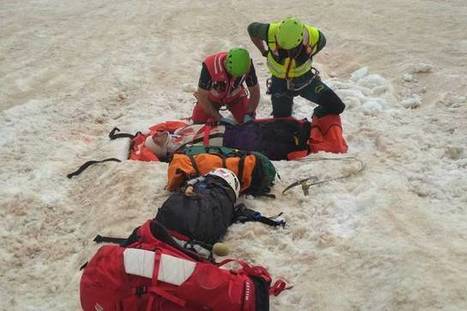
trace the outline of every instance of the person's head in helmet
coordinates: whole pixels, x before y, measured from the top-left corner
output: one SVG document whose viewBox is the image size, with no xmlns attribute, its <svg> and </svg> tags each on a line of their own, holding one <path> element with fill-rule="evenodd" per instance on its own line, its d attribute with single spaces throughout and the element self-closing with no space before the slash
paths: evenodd
<svg viewBox="0 0 467 311">
<path fill-rule="evenodd" d="M 229 50 L 227 57 L 225 61 L 225 68 L 229 74 L 235 77 L 239 77 L 247 74 L 250 68 L 251 63 L 251 59 L 249 54 L 247 50 L 243 48 L 234 48 Z"/>
<path fill-rule="evenodd" d="M 304 37 L 304 25 L 301 21 L 296 18 L 289 17 L 283 20 L 282 20 L 279 26 L 278 31 L 276 36 L 277 44 L 283 49 L 288 50 L 292 50 L 300 46 L 303 41 Z"/>
<path fill-rule="evenodd" d="M 169 132 L 165 131 L 163 132 L 158 132 L 151 136 L 151 135 L 147 136 L 146 140 L 145 141 L 144 146 L 150 150 L 157 156 L 159 160 L 167 160 L 169 155 L 169 146 L 171 143 L 172 138 Z"/>
<path fill-rule="evenodd" d="M 240 184 L 239 180 L 235 174 L 235 173 L 228 169 L 224 168 L 218 168 L 213 170 L 206 175 L 211 176 L 215 176 L 225 181 L 230 188 L 231 188 L 235 195 L 235 199 L 238 199 L 240 192 Z"/>
</svg>

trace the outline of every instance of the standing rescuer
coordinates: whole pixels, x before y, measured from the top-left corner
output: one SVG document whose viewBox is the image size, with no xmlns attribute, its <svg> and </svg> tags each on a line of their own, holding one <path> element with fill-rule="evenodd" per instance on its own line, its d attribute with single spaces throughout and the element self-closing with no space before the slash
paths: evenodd
<svg viewBox="0 0 467 311">
<path fill-rule="evenodd" d="M 204 60 L 198 86 L 198 90 L 194 94 L 198 101 L 193 110 L 192 118 L 195 123 L 203 123 L 210 121 L 232 123 L 231 119 L 226 119 L 220 114 L 219 109 L 224 105 L 231 112 L 236 122 L 241 123 L 250 121 L 254 119 L 260 96 L 260 91 L 254 67 L 248 51 L 242 48 L 234 48 L 226 52 L 220 52 L 209 56 Z M 245 83 L 248 88 L 248 92 L 244 85 Z"/>
<path fill-rule="evenodd" d="M 314 111 L 314 116 L 320 118 L 329 114 L 337 115 L 343 112 L 345 105 L 332 89 L 321 81 L 317 71 L 312 66 L 312 57 L 318 53 L 326 44 L 326 40 L 322 32 L 315 27 L 303 23 L 298 19 L 289 17 L 279 22 L 274 22 L 269 24 L 254 22 L 248 26 L 248 32 L 252 41 L 264 57 L 267 57 L 267 64 L 272 76 L 269 84 L 274 117 L 287 117 L 292 115 L 293 98 L 299 95 L 318 104 Z"/>
</svg>

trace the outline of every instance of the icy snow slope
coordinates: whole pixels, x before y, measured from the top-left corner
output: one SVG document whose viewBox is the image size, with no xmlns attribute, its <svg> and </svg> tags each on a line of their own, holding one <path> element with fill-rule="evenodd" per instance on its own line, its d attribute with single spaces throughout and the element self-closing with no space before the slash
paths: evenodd
<svg viewBox="0 0 467 311">
<path fill-rule="evenodd" d="M 167 164 L 133 162 L 109 163 L 94 167 L 70 181 L 64 176 L 89 159 L 99 159 L 119 152 L 105 137 L 114 125 L 129 131 L 143 129 L 154 123 L 189 115 L 193 102 L 192 95 L 203 55 L 239 44 L 252 48 L 244 29 L 253 19 L 267 20 L 287 14 L 312 17 L 314 9 L 305 4 L 279 15 L 276 11 L 284 2 L 272 1 L 267 11 L 263 2 L 226 2 L 219 5 L 193 1 L 157 2 L 98 1 L 83 3 L 67 1 L 30 1 L 26 2 L 1 2 L 0 7 L 0 107 L 6 108 L 0 114 L 0 310 L 78 310 L 79 267 L 98 249 L 91 239 L 98 233 L 125 237 L 136 226 L 152 216 L 168 195 L 164 189 Z M 463 41 L 454 25 L 466 10 L 451 0 L 449 5 L 433 2 L 421 11 L 431 13 L 450 11 L 455 16 L 439 26 L 440 40 L 452 40 L 451 51 L 455 65 L 449 66 L 446 55 L 419 57 L 417 50 L 396 69 L 390 69 L 395 55 L 387 56 L 385 40 L 373 40 L 380 30 L 371 25 L 354 28 L 356 41 L 370 40 L 367 55 L 358 55 L 379 70 L 356 69 L 363 66 L 345 53 L 362 47 L 353 44 L 343 23 L 352 21 L 346 12 L 357 12 L 354 23 L 379 14 L 385 27 L 398 31 L 386 14 L 397 9 L 389 3 L 387 10 L 359 6 L 351 1 L 342 1 L 350 5 L 341 7 L 329 2 L 322 12 L 327 17 L 342 15 L 342 19 L 317 17 L 327 29 L 329 45 L 317 60 L 327 82 L 335 88 L 347 104 L 343 119 L 351 155 L 366 161 L 367 169 L 360 175 L 311 189 L 310 197 L 305 197 L 298 188 L 283 197 L 280 193 L 286 184 L 306 175 L 334 176 L 356 168 L 346 163 L 313 161 L 277 162 L 282 178 L 273 189 L 278 199 L 244 199 L 251 207 L 272 215 L 284 210 L 289 226 L 284 230 L 273 231 L 259 224 L 234 225 L 226 238 L 234 256 L 267 266 L 273 276 L 282 276 L 295 285 L 293 289 L 272 300 L 272 310 L 465 310 L 467 283 L 467 209 L 466 107 L 464 67 L 460 61 Z M 313 106 L 298 98 L 295 113 L 299 117 L 309 117 Z M 410 17 L 411 10 L 401 9 L 399 18 L 425 29 L 419 22 L 427 15 Z M 263 59 L 254 51 L 255 62 L 262 86 L 267 76 Z M 271 110 L 268 96 L 263 96 L 259 115 L 266 118 Z M 422 35 L 413 45 L 423 51 L 428 43 Z M 401 42 L 394 42 L 394 55 L 403 54 Z M 430 88 L 437 81 L 444 85 L 442 90 Z M 330 64 L 337 77 L 330 78 L 331 70 L 324 66 Z M 421 6 L 422 1 L 413 1 L 413 7 Z M 341 30 L 338 35 L 333 25 Z"/>
</svg>

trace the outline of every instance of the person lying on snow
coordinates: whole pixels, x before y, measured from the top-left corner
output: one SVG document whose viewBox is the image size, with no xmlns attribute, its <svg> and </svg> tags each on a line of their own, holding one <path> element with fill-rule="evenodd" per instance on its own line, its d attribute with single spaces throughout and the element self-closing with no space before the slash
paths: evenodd
<svg viewBox="0 0 467 311">
<path fill-rule="evenodd" d="M 174 153 L 182 151 L 185 146 L 200 144 L 207 146 L 222 146 L 247 151 L 255 151 L 263 154 L 272 160 L 294 159 L 295 152 L 300 152 L 299 157 L 306 156 L 311 150 L 309 145 L 311 129 L 311 124 L 306 120 L 298 120 L 290 118 L 272 119 L 257 120 L 237 125 L 219 125 L 215 126 L 200 124 L 185 125 L 170 133 L 162 127 L 151 129 L 151 133 L 141 139 L 136 136 L 129 159 L 140 160 L 153 160 L 168 161 Z M 151 159 L 151 154 L 147 155 L 147 149 L 158 158 Z M 346 152 L 346 145 L 344 150 L 339 152 Z"/>
<path fill-rule="evenodd" d="M 234 221 L 234 207 L 240 192 L 240 183 L 236 175 L 230 170 L 223 168 L 218 168 L 210 172 L 204 176 L 189 180 L 181 191 L 173 192 L 158 210 L 155 219 L 156 220 L 170 230 L 183 235 L 193 240 L 200 241 L 211 244 L 218 242 L 224 235 L 228 227 Z"/>
<path fill-rule="evenodd" d="M 318 104 L 314 111 L 314 118 L 320 118 L 329 114 L 340 114 L 345 109 L 345 105 L 332 89 L 322 82 L 317 72 L 312 66 L 312 57 L 325 47 L 326 40 L 322 32 L 315 27 L 304 23 L 297 19 L 289 17 L 279 22 L 274 22 L 269 24 L 254 22 L 248 26 L 248 32 L 251 39 L 262 55 L 267 58 L 267 67 L 271 73 L 270 86 L 271 99 L 274 117 L 288 117 L 292 115 L 293 99 L 297 95 Z"/>
<path fill-rule="evenodd" d="M 231 112 L 237 123 L 242 123 L 252 120 L 255 116 L 255 112 L 259 102 L 260 96 L 260 90 L 252 61 L 247 50 L 242 48 L 233 48 L 226 52 L 221 52 L 208 56 L 203 62 L 197 90 L 194 94 L 197 100 L 197 102 L 193 110 L 192 119 L 194 123 L 218 122 L 231 123 L 232 121 L 223 117 L 219 111 L 221 107 L 225 106 Z M 248 92 L 244 86 L 244 83 L 248 88 Z"/>
<path fill-rule="evenodd" d="M 217 168 L 205 175 L 189 180 L 181 190 L 173 193 L 158 210 L 155 219 L 170 231 L 174 237 L 182 241 L 189 241 L 206 249 L 210 250 L 213 244 L 222 240 L 229 226 L 235 222 L 258 221 L 272 226 L 285 225 L 284 221 L 267 218 L 256 212 L 246 208 L 244 204 L 235 205 L 240 193 L 240 182 L 236 175 L 230 170 L 223 168 Z"/>
</svg>

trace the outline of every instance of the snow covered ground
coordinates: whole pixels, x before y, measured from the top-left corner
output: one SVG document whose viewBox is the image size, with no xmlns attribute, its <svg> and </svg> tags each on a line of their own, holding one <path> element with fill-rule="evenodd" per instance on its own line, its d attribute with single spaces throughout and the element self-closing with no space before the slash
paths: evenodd
<svg viewBox="0 0 467 311">
<path fill-rule="evenodd" d="M 263 60 L 250 42 L 245 29 L 249 22 L 274 20 L 292 14 L 320 27 L 327 36 L 328 45 L 316 60 L 323 77 L 348 104 L 343 119 L 350 154 L 366 162 L 366 171 L 353 177 L 312 188 L 306 198 L 299 188 L 281 196 L 282 189 L 296 179 L 310 175 L 321 177 L 335 176 L 356 169 L 350 162 L 308 160 L 276 163 L 282 178 L 274 188 L 276 200 L 244 198 L 247 204 L 269 216 L 284 211 L 289 227 L 274 231 L 259 224 L 233 225 L 226 239 L 234 256 L 267 266 L 273 276 L 287 278 L 295 287 L 272 299 L 272 310 L 466 310 L 467 276 L 467 80 L 467 38 L 467 7 L 464 0 L 410 1 L 400 0 L 364 2 L 348 0 L 313 3 L 302 1 L 106 1 L 0 1 L 0 310 L 79 310 L 79 268 L 98 248 L 91 240 L 98 233 L 124 237 L 145 220 L 152 217 L 169 194 L 164 190 L 167 164 L 134 162 L 99 164 L 71 181 L 65 176 L 87 160 L 117 155 L 123 148 L 109 142 L 106 135 L 115 125 L 130 133 L 160 121 L 176 119 L 189 115 L 194 101 L 190 93 L 195 89 L 202 59 L 210 53 L 242 44 L 251 50 L 262 86 L 268 75 Z M 313 107 L 303 99 L 296 100 L 295 116 L 309 117 Z M 266 118 L 272 110 L 264 90 L 258 115 Z M 320 154 L 312 157 L 337 157 L 341 155 Z"/>
</svg>

